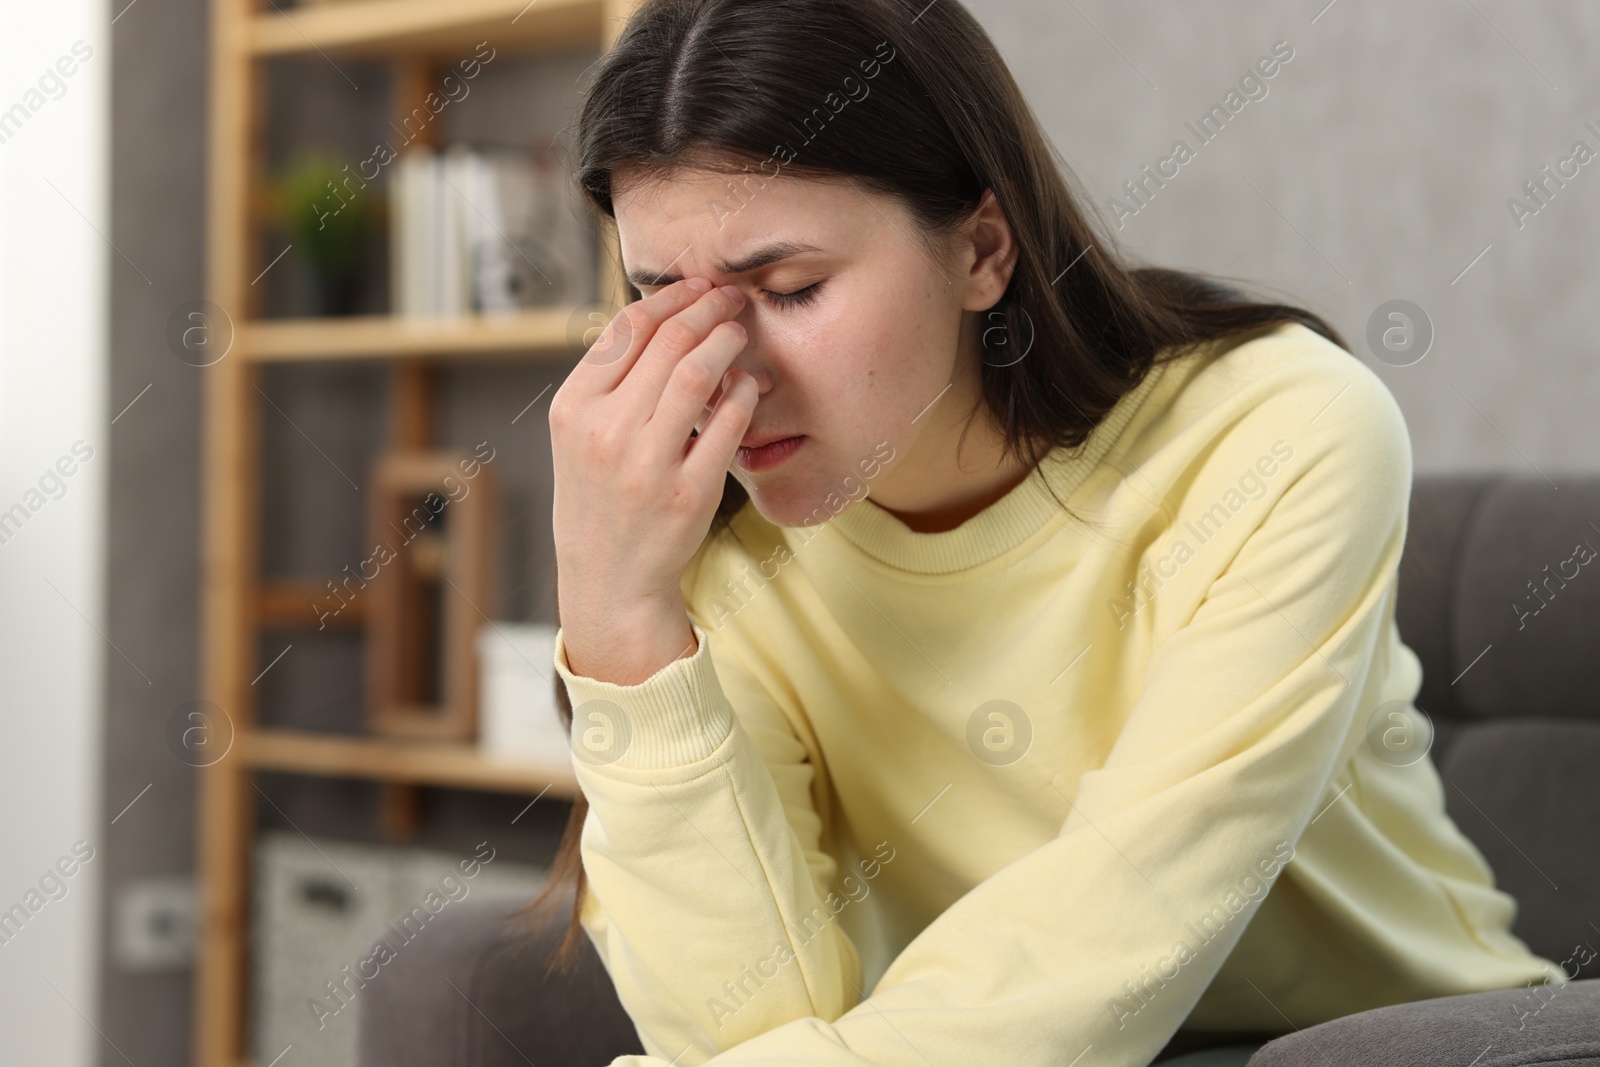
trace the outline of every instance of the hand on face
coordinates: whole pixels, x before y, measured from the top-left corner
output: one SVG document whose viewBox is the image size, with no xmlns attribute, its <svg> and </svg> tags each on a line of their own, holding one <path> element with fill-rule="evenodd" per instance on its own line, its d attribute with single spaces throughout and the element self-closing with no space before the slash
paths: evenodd
<svg viewBox="0 0 1600 1067">
<path fill-rule="evenodd" d="M 657 607 L 677 601 L 682 572 L 706 535 L 723 491 L 724 477 L 749 426 L 758 397 L 756 381 L 732 364 L 748 340 L 743 326 L 734 320 L 744 306 L 744 295 L 732 287 L 717 289 L 704 279 L 691 278 L 665 287 L 619 311 L 551 401 L 550 415 L 554 477 L 553 526 L 562 594 L 561 618 L 565 621 L 644 605 Z"/>
</svg>

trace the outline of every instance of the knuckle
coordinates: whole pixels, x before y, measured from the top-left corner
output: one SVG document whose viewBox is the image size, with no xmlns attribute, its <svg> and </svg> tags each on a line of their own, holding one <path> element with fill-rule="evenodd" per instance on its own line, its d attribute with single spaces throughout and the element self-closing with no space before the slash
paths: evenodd
<svg viewBox="0 0 1600 1067">
<path fill-rule="evenodd" d="M 596 339 L 594 347 L 607 354 L 619 355 L 627 352 L 632 346 L 633 340 L 642 330 L 648 330 L 649 312 L 635 304 L 625 306 L 614 315 L 607 326 Z"/>
<path fill-rule="evenodd" d="M 568 409 L 569 401 L 565 398 L 562 390 L 558 390 L 552 397 L 547 417 L 550 428 L 564 431 L 570 428 L 569 414 Z"/>
<path fill-rule="evenodd" d="M 658 328 L 656 336 L 670 351 L 682 354 L 693 348 L 699 339 L 699 332 L 678 316 L 667 320 Z"/>
<path fill-rule="evenodd" d="M 612 330 L 624 336 L 631 336 L 634 331 L 647 326 L 650 318 L 649 311 L 637 302 L 625 306 L 613 317 L 611 325 Z"/>
<path fill-rule="evenodd" d="M 598 456 L 609 458 L 616 456 L 623 451 L 624 435 L 616 423 L 600 422 L 590 428 L 587 436 L 591 451 Z"/>
<path fill-rule="evenodd" d="M 673 373 L 673 378 L 684 394 L 692 396 L 708 395 L 717 382 L 710 370 L 700 362 L 692 360 L 686 360 L 678 364 Z"/>
</svg>

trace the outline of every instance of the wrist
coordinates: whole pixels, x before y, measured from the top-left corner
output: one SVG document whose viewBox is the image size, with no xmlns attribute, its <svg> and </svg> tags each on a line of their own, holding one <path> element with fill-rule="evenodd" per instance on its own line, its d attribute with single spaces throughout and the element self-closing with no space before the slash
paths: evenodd
<svg viewBox="0 0 1600 1067">
<path fill-rule="evenodd" d="M 611 681 L 578 674 L 571 669 L 564 645 L 565 633 L 558 634 L 555 664 L 561 674 L 573 709 L 569 732 L 581 785 L 608 765 L 624 775 L 637 770 L 682 769 L 705 762 L 725 746 L 733 727 L 734 715 L 721 689 L 706 648 L 704 634 L 689 620 L 697 652 L 685 659 L 670 660 L 651 674 L 648 667 Z"/>
<path fill-rule="evenodd" d="M 613 605 L 601 614 L 561 619 L 562 638 L 568 668 L 573 674 L 619 685 L 639 685 L 676 660 L 693 655 L 699 646 L 680 594 L 675 602 L 641 602 L 625 606 Z"/>
</svg>

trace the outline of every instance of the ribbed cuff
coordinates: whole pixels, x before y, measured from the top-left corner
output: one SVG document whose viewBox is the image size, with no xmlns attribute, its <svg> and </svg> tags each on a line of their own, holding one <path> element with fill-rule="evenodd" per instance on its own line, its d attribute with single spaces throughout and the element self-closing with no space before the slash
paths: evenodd
<svg viewBox="0 0 1600 1067">
<path fill-rule="evenodd" d="M 709 757 L 732 732 L 733 713 L 713 670 L 706 633 L 690 616 L 690 624 L 699 646 L 691 657 L 676 659 L 639 684 L 621 685 L 574 674 L 567 663 L 563 629 L 557 629 L 552 663 L 565 684 L 574 711 L 570 740 L 574 758 L 588 765 L 664 769 L 696 763 Z"/>
</svg>

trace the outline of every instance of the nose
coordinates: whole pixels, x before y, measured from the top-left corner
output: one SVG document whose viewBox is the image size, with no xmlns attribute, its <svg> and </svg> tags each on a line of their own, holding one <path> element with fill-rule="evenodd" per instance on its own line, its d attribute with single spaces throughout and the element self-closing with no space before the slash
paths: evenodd
<svg viewBox="0 0 1600 1067">
<path fill-rule="evenodd" d="M 770 371 L 746 359 L 743 352 L 731 364 L 731 368 L 737 368 L 750 375 L 756 381 L 758 392 L 758 402 L 766 397 L 773 387 L 774 377 Z M 707 405 L 707 414 L 720 401 L 723 391 L 722 384 L 719 383 Z"/>
<path fill-rule="evenodd" d="M 746 308 L 733 318 L 745 327 L 747 338 L 746 343 L 732 362 L 731 367 L 740 369 L 754 378 L 758 387 L 758 398 L 765 397 L 775 385 L 775 376 L 760 353 L 760 341 L 758 329 L 746 319 Z"/>
<path fill-rule="evenodd" d="M 749 343 L 735 358 L 730 367 L 739 369 L 753 377 L 756 382 L 758 390 L 758 403 L 769 394 L 775 383 L 775 375 L 761 363 L 758 357 L 751 355 Z M 723 386 L 719 383 L 708 402 L 701 418 L 695 421 L 697 430 L 703 427 L 705 419 L 720 401 L 723 393 Z"/>
<path fill-rule="evenodd" d="M 757 364 L 752 360 L 745 360 L 745 354 L 741 353 L 734 361 L 732 365 L 751 375 L 756 381 L 758 389 L 758 397 L 763 397 L 770 392 L 774 384 L 774 376 L 770 370 Z"/>
</svg>

